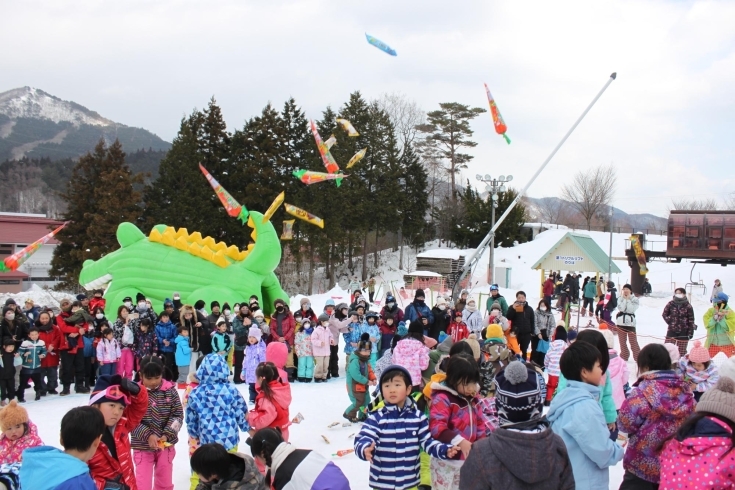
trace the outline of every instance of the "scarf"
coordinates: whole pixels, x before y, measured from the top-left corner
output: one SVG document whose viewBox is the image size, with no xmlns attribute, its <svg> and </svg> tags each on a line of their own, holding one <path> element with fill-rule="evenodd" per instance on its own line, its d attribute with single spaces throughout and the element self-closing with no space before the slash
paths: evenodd
<svg viewBox="0 0 735 490">
<path fill-rule="evenodd" d="M 41 324 L 40 323 L 36 325 L 39 330 L 43 332 L 48 332 L 52 330 L 53 328 L 53 323 L 50 321 L 49 323 L 45 325 Z"/>
<path fill-rule="evenodd" d="M 280 466 L 287 458 L 291 454 L 297 449 L 287 442 L 283 442 L 276 448 L 271 456 L 271 461 L 270 474 L 274 476 Z"/>
<path fill-rule="evenodd" d="M 367 376 L 368 372 L 368 367 L 367 363 L 370 359 L 370 355 L 362 355 L 356 352 L 355 351 L 355 355 L 359 358 L 360 362 L 359 364 L 360 372 L 363 376 Z"/>
<path fill-rule="evenodd" d="M 305 333 L 310 336 L 312 335 L 314 328 L 312 327 L 308 327 L 310 328 L 304 329 L 304 331 Z"/>
<path fill-rule="evenodd" d="M 276 332 L 278 337 L 282 337 L 283 335 L 282 323 L 285 318 L 286 318 L 287 314 L 285 310 L 281 313 L 276 313 L 275 317 L 276 323 Z"/>
<path fill-rule="evenodd" d="M 673 301 L 677 306 L 689 303 L 685 295 L 683 298 L 677 298 L 676 295 L 673 299 Z"/>
</svg>

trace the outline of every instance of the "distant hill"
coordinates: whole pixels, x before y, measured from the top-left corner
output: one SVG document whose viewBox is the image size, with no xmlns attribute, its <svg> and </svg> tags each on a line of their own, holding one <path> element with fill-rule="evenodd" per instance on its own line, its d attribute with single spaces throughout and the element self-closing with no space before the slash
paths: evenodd
<svg viewBox="0 0 735 490">
<path fill-rule="evenodd" d="M 0 93 L 0 161 L 9 160 L 19 160 L 25 157 L 32 158 L 46 158 L 57 160 L 70 158 L 74 159 L 92 150 L 101 137 L 109 144 L 118 138 L 129 155 L 137 150 L 167 151 L 172 145 L 145 129 L 128 126 L 109 120 L 77 103 L 60 99 L 41 90 L 29 87 L 22 87 Z"/>
</svg>

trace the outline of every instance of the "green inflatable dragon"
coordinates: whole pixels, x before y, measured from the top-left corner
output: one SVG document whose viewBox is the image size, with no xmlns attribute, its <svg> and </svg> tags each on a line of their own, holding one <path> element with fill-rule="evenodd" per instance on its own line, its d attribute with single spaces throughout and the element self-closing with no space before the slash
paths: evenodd
<svg viewBox="0 0 735 490">
<path fill-rule="evenodd" d="M 182 304 L 192 304 L 201 299 L 208 305 L 215 300 L 232 305 L 248 300 L 251 295 L 257 295 L 266 314 L 270 313 L 275 299 L 289 300 L 274 272 L 281 259 L 281 248 L 279 238 L 272 224 L 259 213 L 251 211 L 246 223 L 254 230 L 252 236 L 256 242 L 241 252 L 237 247 L 215 242 L 211 237 L 204 238 L 197 232 L 189 234 L 185 228 L 176 229 L 162 225 L 156 225 L 147 238 L 133 223 L 124 222 L 119 225 L 116 236 L 121 248 L 95 261 L 86 260 L 78 281 L 87 290 L 107 287 L 105 297 L 110 305 L 120 305 L 126 296 L 135 297 L 139 291 L 148 298 L 156 309 L 161 308 L 165 298 L 171 298 L 175 291 L 180 293 Z"/>
</svg>

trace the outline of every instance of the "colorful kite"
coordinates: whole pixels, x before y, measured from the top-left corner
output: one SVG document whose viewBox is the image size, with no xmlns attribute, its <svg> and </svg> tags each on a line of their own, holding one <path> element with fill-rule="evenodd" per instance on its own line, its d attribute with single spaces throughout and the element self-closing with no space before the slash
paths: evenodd
<svg viewBox="0 0 735 490">
<path fill-rule="evenodd" d="M 496 133 L 501 135 L 509 145 L 512 142 L 506 134 L 507 128 L 491 93 L 486 83 L 484 85 L 486 90 L 490 108 L 493 121 L 495 127 Z"/>
<path fill-rule="evenodd" d="M 374 46 L 384 52 L 392 56 L 397 56 L 397 52 L 391 48 L 385 43 L 374 37 L 369 35 L 365 33 L 368 43 Z"/>
<path fill-rule="evenodd" d="M 286 203 L 284 204 L 286 212 L 290 214 L 295 217 L 310 223 L 323 229 L 324 227 L 324 220 L 302 209 L 292 205 Z"/>
<path fill-rule="evenodd" d="M 343 129 L 347 132 L 349 137 L 357 137 L 360 135 L 359 134 L 349 120 L 341 118 L 336 118 L 336 122 L 341 125 Z"/>
<path fill-rule="evenodd" d="M 312 119 L 310 123 L 312 133 L 314 137 L 321 156 L 325 167 L 328 173 L 335 173 L 340 170 L 338 165 L 332 156 L 324 142 L 322 140 L 318 132 L 316 125 Z M 341 184 L 341 178 L 336 178 L 336 184 L 338 188 Z"/>
<path fill-rule="evenodd" d="M 367 148 L 363 148 L 363 149 L 359 151 L 351 158 L 346 166 L 346 169 L 348 169 L 355 165 L 357 163 L 365 156 Z"/>
<path fill-rule="evenodd" d="M 338 174 L 333 174 L 303 170 L 298 170 L 293 172 L 293 175 L 297 178 L 301 180 L 304 184 L 309 185 L 317 183 L 324 182 L 328 180 L 334 180 L 346 178 L 348 175 L 340 173 Z"/>
<path fill-rule="evenodd" d="M 292 240 L 293 238 L 293 227 L 295 220 L 284 220 L 283 223 L 283 232 L 280 238 L 282 240 Z"/>
<path fill-rule="evenodd" d="M 630 239 L 631 245 L 639 265 L 639 274 L 644 276 L 648 273 L 647 264 L 647 259 L 638 236 L 636 235 L 631 235 Z"/>
<path fill-rule="evenodd" d="M 199 165 L 200 169 L 205 176 L 221 202 L 229 216 L 237 218 L 244 222 L 246 221 L 249 213 L 246 207 L 238 203 L 200 163 Z"/>
<path fill-rule="evenodd" d="M 334 135 L 330 135 L 332 136 L 327 140 L 325 142 L 326 147 L 329 149 L 336 143 L 336 138 Z"/>
<path fill-rule="evenodd" d="M 66 222 L 48 234 L 17 252 L 5 258 L 0 264 L 0 272 L 4 272 L 15 271 L 24 263 L 36 252 L 62 229 L 66 226 Z"/>
<path fill-rule="evenodd" d="M 267 222 L 271 218 L 278 208 L 283 202 L 285 198 L 285 191 L 282 191 L 274 200 L 263 216 L 262 223 Z"/>
</svg>

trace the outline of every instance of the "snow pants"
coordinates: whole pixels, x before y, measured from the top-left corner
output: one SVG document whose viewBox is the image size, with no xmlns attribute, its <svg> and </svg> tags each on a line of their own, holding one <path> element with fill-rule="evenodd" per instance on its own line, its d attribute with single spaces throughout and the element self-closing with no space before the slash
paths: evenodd
<svg viewBox="0 0 735 490">
<path fill-rule="evenodd" d="M 315 357 L 311 356 L 298 357 L 298 371 L 297 378 L 305 378 L 311 380 L 314 374 L 314 358 Z"/>
<path fill-rule="evenodd" d="M 41 368 L 42 376 L 41 378 L 43 391 L 46 392 L 54 390 L 58 387 L 58 366 L 53 367 L 49 367 Z"/>
<path fill-rule="evenodd" d="M 99 376 L 106 375 L 113 375 L 117 373 L 117 364 L 116 362 L 114 363 L 107 363 L 100 365 L 99 372 Z"/>
<path fill-rule="evenodd" d="M 549 375 L 548 378 L 547 386 L 546 401 L 550 402 L 551 401 L 558 386 L 559 380 L 559 376 Z"/>
<path fill-rule="evenodd" d="M 335 378 L 339 376 L 339 368 L 338 364 L 339 358 L 339 345 L 330 345 L 329 370 L 328 375 Z"/>
<path fill-rule="evenodd" d="M 234 360 L 233 358 L 234 366 L 234 373 L 233 384 L 240 384 L 244 382 L 241 378 L 242 369 L 242 365 L 244 358 L 244 350 L 234 350 Z"/>
<path fill-rule="evenodd" d="M 64 389 L 68 389 L 72 383 L 75 383 L 76 390 L 84 386 L 84 357 L 81 349 L 76 353 L 70 354 L 68 350 L 60 350 L 61 364 L 61 379 Z"/>
<path fill-rule="evenodd" d="M 133 455 L 135 466 L 136 483 L 138 490 L 174 490 L 173 480 L 172 482 L 173 464 L 175 453 L 175 446 L 170 446 L 162 450 L 156 451 L 148 451 L 134 450 Z"/>
<path fill-rule="evenodd" d="M 132 379 L 133 375 L 134 360 L 134 356 L 131 348 L 127 347 L 121 348 L 121 356 L 117 364 L 117 373 L 125 378 Z"/>
<path fill-rule="evenodd" d="M 329 364 L 330 356 L 317 356 L 313 358 L 315 363 L 314 370 L 314 378 L 319 379 L 326 380 L 329 373 Z"/>
</svg>

